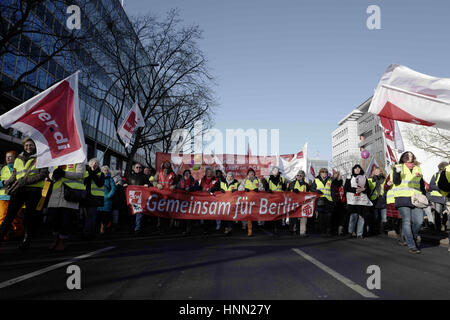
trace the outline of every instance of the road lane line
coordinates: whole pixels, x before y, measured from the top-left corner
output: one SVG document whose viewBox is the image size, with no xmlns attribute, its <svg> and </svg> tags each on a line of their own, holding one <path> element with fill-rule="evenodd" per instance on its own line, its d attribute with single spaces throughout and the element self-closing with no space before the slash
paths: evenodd
<svg viewBox="0 0 450 320">
<path fill-rule="evenodd" d="M 292 248 L 293 251 L 318 267 L 329 274 L 333 277 L 361 295 L 366 298 L 380 298 L 368 290 L 355 283 L 349 279 L 330 268 L 314 258 L 302 251 L 296 248 Z"/>
<path fill-rule="evenodd" d="M 79 256 L 63 262 L 44 268 L 24 275 L 8 280 L 4 282 L 0 283 L 0 289 L 7 287 L 26 280 L 40 275 L 59 268 L 72 263 L 92 256 L 115 248 L 115 247 L 111 246 Z"/>
</svg>

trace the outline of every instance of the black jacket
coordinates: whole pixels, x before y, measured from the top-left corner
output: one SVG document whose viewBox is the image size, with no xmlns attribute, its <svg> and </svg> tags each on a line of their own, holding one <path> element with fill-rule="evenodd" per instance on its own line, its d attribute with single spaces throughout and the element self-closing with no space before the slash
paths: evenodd
<svg viewBox="0 0 450 320">
<path fill-rule="evenodd" d="M 293 191 L 295 187 L 296 183 L 299 180 L 293 180 L 293 181 L 289 183 L 288 189 L 289 191 Z M 310 187 L 305 181 L 304 179 L 303 181 L 299 182 L 301 186 L 306 185 L 306 192 L 309 192 L 310 191 Z"/>
<path fill-rule="evenodd" d="M 445 170 L 441 172 L 438 184 L 439 189 L 445 192 L 450 192 L 450 180 L 449 182 L 446 176 L 446 170 L 448 170 L 448 165 Z"/>
<path fill-rule="evenodd" d="M 269 180 L 268 182 L 272 181 L 275 185 L 277 185 L 281 182 L 282 191 L 286 191 L 287 188 L 286 183 L 285 181 L 283 184 L 282 179 L 282 178 L 280 174 L 279 174 L 276 176 L 270 175 Z M 269 184 L 270 186 L 270 183 Z"/>
<path fill-rule="evenodd" d="M 150 183 L 147 176 L 145 174 L 141 173 L 137 173 L 132 172 L 128 177 L 127 182 L 128 180 L 128 185 L 145 185 L 145 184 L 149 185 Z"/>
</svg>

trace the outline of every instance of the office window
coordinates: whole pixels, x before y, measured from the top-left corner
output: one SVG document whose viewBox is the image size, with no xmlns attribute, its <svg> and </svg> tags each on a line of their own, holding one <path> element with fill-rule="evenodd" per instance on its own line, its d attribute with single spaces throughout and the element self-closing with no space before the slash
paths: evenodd
<svg viewBox="0 0 450 320">
<path fill-rule="evenodd" d="M 38 71 L 38 87 L 45 90 L 46 82 L 47 73 L 40 69 Z"/>
<path fill-rule="evenodd" d="M 47 88 L 53 85 L 55 81 L 53 77 L 50 75 L 48 75 L 47 80 Z"/>
<path fill-rule="evenodd" d="M 3 73 L 7 74 L 8 75 L 12 78 L 14 78 L 15 68 L 17 58 L 15 55 L 8 53 L 4 55 L 3 69 Z"/>
</svg>

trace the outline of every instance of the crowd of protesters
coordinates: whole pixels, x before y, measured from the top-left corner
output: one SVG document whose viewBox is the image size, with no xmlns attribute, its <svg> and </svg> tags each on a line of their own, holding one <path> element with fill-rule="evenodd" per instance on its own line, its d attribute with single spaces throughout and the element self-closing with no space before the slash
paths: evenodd
<svg viewBox="0 0 450 320">
<path fill-rule="evenodd" d="M 450 164 L 445 162 L 439 165 L 429 184 L 425 183 L 419 163 L 413 153 L 405 152 L 387 175 L 381 168 L 375 168 L 369 178 L 359 164 L 353 166 L 350 177 L 346 179 L 338 172 L 331 174 L 323 167 L 313 181 L 307 181 L 305 172 L 300 170 L 293 181 L 287 182 L 278 167 L 272 167 L 270 177 L 257 177 L 255 171 L 250 168 L 245 179 L 238 181 L 232 172 L 224 172 L 210 168 L 205 168 L 205 175 L 197 182 L 189 169 L 178 175 L 172 170 L 170 162 L 166 161 L 158 171 L 138 163 L 134 164 L 130 173 L 122 176 L 120 171 L 111 171 L 108 166 L 101 166 L 97 158 L 90 159 L 87 165 L 81 163 L 49 168 L 36 168 L 36 147 L 32 139 L 26 137 L 23 141 L 23 151 L 19 154 L 13 151 L 7 151 L 0 179 L 0 243 L 13 237 L 23 239 L 19 247 L 24 250 L 30 247 L 33 238 L 44 217 L 47 225 L 51 227 L 54 238 L 49 250 L 64 251 L 69 237 L 79 225 L 82 240 L 93 240 L 96 236 L 117 231 L 120 220 L 125 219 L 129 226 L 129 232 L 138 235 L 143 234 L 145 225 L 154 225 L 158 233 L 164 234 L 176 228 L 184 235 L 191 235 L 195 226 L 199 226 L 203 234 L 222 230 L 229 237 L 236 228 L 243 228 L 249 237 L 254 235 L 255 230 L 263 228 L 278 236 L 281 229 L 303 238 L 312 233 L 319 233 L 326 237 L 334 235 L 354 237 L 360 239 L 385 233 L 391 230 L 395 231 L 400 245 L 408 247 L 409 253 L 420 253 L 419 231 L 424 227 L 437 232 L 446 232 L 450 206 Z M 202 191 L 211 193 L 218 192 L 314 192 L 321 195 L 316 201 L 316 209 L 312 218 L 289 218 L 273 221 L 244 221 L 240 222 L 213 220 L 177 220 L 129 213 L 126 201 L 125 190 L 128 185 L 152 186 L 162 190 L 182 190 L 188 192 Z"/>
</svg>

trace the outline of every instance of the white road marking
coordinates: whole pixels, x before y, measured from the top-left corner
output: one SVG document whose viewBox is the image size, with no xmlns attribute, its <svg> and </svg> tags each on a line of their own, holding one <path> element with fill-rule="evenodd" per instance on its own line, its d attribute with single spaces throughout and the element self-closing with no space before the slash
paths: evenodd
<svg viewBox="0 0 450 320">
<path fill-rule="evenodd" d="M 92 256 L 115 248 L 115 247 L 111 246 L 79 256 L 63 262 L 44 268 L 24 275 L 8 280 L 4 282 L 0 283 L 0 289 L 7 287 L 26 280 L 35 277 L 53 270 L 57 269 L 75 262 Z"/>
<path fill-rule="evenodd" d="M 380 298 L 368 290 L 355 283 L 349 279 L 335 271 L 309 255 L 298 249 L 292 248 L 293 251 L 318 267 L 333 277 L 361 295 L 366 298 Z"/>
</svg>

